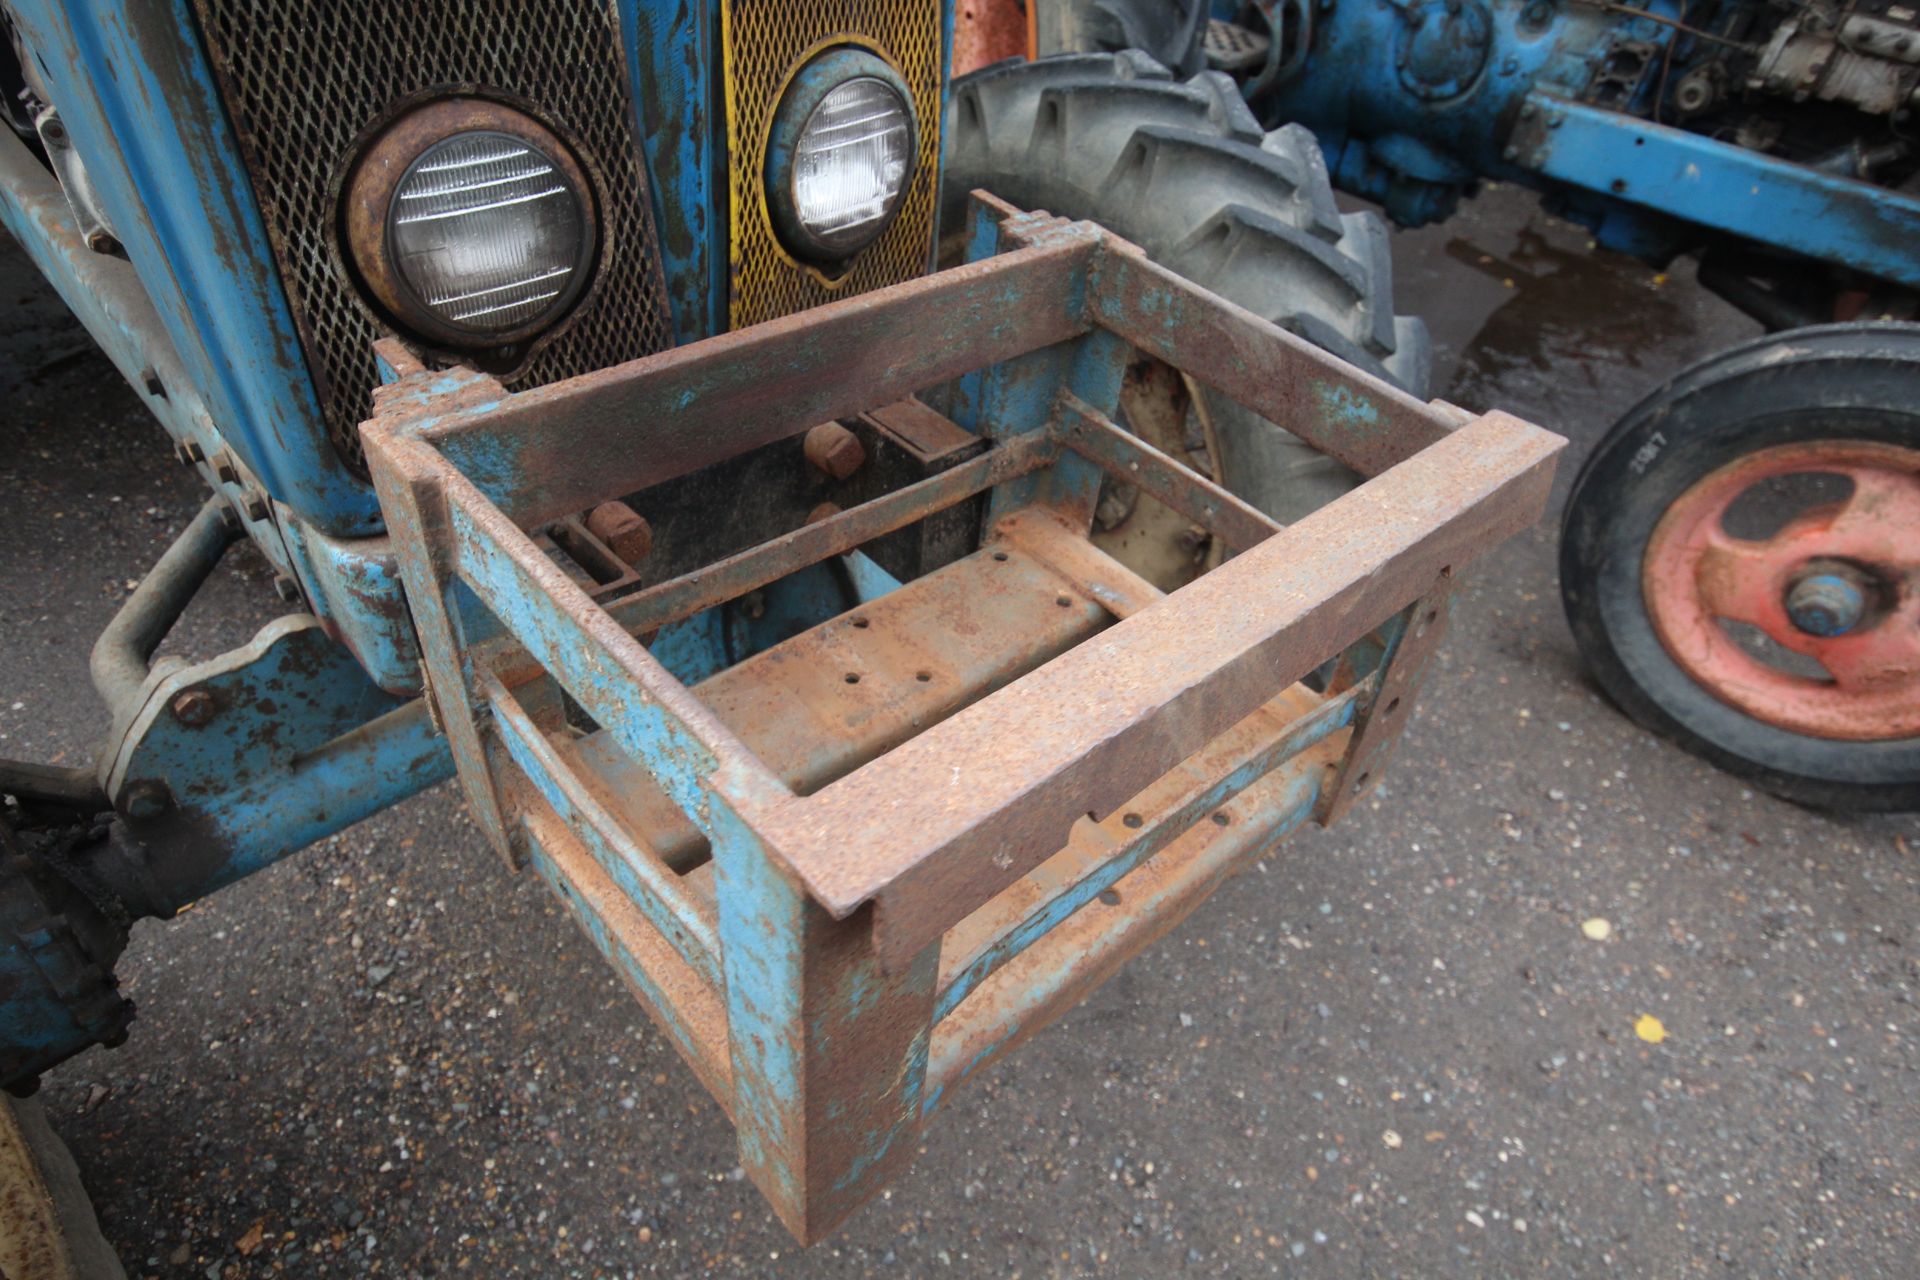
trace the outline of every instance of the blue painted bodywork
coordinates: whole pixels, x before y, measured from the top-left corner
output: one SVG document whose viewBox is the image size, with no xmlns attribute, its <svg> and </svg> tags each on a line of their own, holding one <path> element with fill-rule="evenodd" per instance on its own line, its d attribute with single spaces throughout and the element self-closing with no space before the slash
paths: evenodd
<svg viewBox="0 0 1920 1280">
<path fill-rule="evenodd" d="M 1910 287 L 1920 283 L 1912 229 L 1920 223 L 1920 200 L 1907 193 L 1844 178 L 1680 127 L 1667 93 L 1687 68 L 1717 49 L 1717 42 L 1675 26 L 1709 27 L 1726 6 L 1651 0 L 1634 9 L 1536 0 L 1410 0 L 1404 3 L 1339 1 L 1314 6 L 1311 41 L 1298 70 L 1269 87 L 1248 86 L 1252 105 L 1265 124 L 1299 123 L 1315 131 L 1337 186 L 1379 203 L 1396 222 L 1413 227 L 1444 219 L 1485 178 L 1530 186 L 1545 192 L 1551 210 L 1590 229 L 1601 245 L 1657 261 L 1727 241 L 1792 254 Z M 1611 61 L 1628 49 L 1651 60 L 1652 71 L 1614 85 L 1606 78 Z M 1248 5 L 1216 2 L 1216 15 L 1244 19 Z"/>
<path fill-rule="evenodd" d="M 619 13 L 632 68 L 632 86 L 654 204 L 654 215 L 677 343 L 714 335 L 726 326 L 726 217 L 716 200 L 726 187 L 724 172 L 716 169 L 715 157 L 724 157 L 721 102 L 713 52 L 719 29 L 718 0 L 684 0 L 680 3 L 648 3 L 643 0 L 620 0 Z"/>
<path fill-rule="evenodd" d="M 258 476 L 270 495 L 325 532 L 342 537 L 376 532 L 381 521 L 371 487 L 347 470 L 328 439 L 295 326 L 273 264 L 271 247 L 205 54 L 195 38 L 191 6 L 186 2 L 134 7 L 108 0 L 22 0 L 9 6 L 115 228 L 152 301 L 161 325 L 207 407 L 212 431 Z"/>
<path fill-rule="evenodd" d="M 1544 95 L 1530 95 L 1523 109 L 1532 111 L 1515 135 L 1525 163 L 1542 177 L 1759 243 L 1786 249 L 1910 287 L 1920 286 L 1920 201 L 1872 185 L 1782 161 L 1700 135 Z"/>
</svg>

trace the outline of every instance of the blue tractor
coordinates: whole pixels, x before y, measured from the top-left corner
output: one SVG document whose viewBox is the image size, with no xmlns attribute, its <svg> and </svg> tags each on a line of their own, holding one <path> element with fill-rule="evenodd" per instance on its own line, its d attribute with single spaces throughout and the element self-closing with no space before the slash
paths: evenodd
<svg viewBox="0 0 1920 1280">
<path fill-rule="evenodd" d="M 1543 510 L 1558 440 L 1522 422 L 1425 401 L 1425 330 L 1394 312 L 1384 225 L 1336 207 L 1320 150 L 1303 128 L 1264 129 L 1225 76 L 1180 76 L 1134 52 L 999 67 L 959 87 L 951 66 L 977 9 L 938 1 L 446 0 L 384 6 L 311 0 L 5 0 L 0 5 L 0 218 L 136 390 L 208 496 L 92 647 L 91 672 L 113 728 L 85 768 L 0 760 L 0 1087 L 26 1094 L 65 1058 L 127 1037 L 134 1011 L 114 973 L 129 932 L 456 774 L 476 825 L 510 870 L 540 874 L 739 1127 L 739 1160 L 798 1238 L 817 1240 L 902 1168 L 938 1105 L 1305 820 L 1331 821 L 1372 790 L 1439 639 L 1456 573 Z M 285 613 L 224 654 L 154 657 L 228 548 L 246 543 L 271 566 Z"/>
<path fill-rule="evenodd" d="M 1701 284 L 1765 324 L 1770 336 L 1710 360 L 1656 391 L 1618 423 L 1584 465 L 1565 516 L 1561 569 L 1566 610 L 1585 660 L 1607 694 L 1642 723 L 1779 794 L 1816 806 L 1879 809 L 1920 807 L 1920 332 L 1910 325 L 1920 307 L 1920 8 L 1889 0 L 1226 0 L 1063 0 L 1038 4 L 1033 29 L 1039 51 L 1139 48 L 1181 75 L 1230 74 L 1263 126 L 1312 129 L 1337 187 L 1372 201 L 1404 227 L 1441 221 L 1488 179 L 1535 188 L 1552 213 L 1588 228 L 1599 245 L 1660 264 L 1695 256 Z"/>
</svg>

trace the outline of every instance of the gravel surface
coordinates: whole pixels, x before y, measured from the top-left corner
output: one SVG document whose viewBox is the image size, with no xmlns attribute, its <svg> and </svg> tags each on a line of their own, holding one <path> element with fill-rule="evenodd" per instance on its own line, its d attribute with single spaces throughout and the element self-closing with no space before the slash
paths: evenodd
<svg viewBox="0 0 1920 1280">
<path fill-rule="evenodd" d="M 1831 819 L 1776 802 L 1640 731 L 1604 704 L 1581 674 L 1557 599 L 1552 521 L 1488 559 L 1464 586 L 1449 644 L 1386 784 L 1340 828 L 1287 842 L 1069 1016 L 960 1096 L 930 1129 L 916 1167 L 825 1244 L 799 1254 L 736 1166 L 729 1124 L 535 879 L 506 875 L 446 787 L 385 813 L 166 922 L 139 925 L 121 970 L 141 1015 L 124 1050 L 89 1053 L 49 1075 L 45 1095 L 132 1275 L 177 1277 L 332 1276 L 869 1275 L 1117 1276 L 1650 1274 L 1910 1276 L 1920 1163 L 1915 1064 L 1916 823 L 1907 818 Z M 9 243 L 0 270 L 15 307 L 1 321 L 0 527 L 1 753 L 78 762 L 105 726 L 85 677 L 90 639 L 201 500 L 134 399 Z M 1513 192 L 1493 191 L 1449 226 L 1397 237 L 1404 308 L 1433 318 L 1444 394 L 1470 407 L 1504 407 L 1572 437 L 1558 492 L 1608 423 L 1666 375 L 1754 330 L 1690 282 L 1603 254 Z M 240 640 L 274 612 L 269 574 L 241 551 L 171 643 L 207 653 Z"/>
</svg>

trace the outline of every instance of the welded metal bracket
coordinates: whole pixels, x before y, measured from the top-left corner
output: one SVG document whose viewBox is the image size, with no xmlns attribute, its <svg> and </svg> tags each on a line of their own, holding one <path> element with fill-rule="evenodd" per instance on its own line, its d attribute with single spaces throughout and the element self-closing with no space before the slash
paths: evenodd
<svg viewBox="0 0 1920 1280">
<path fill-rule="evenodd" d="M 452 762 L 433 731 L 424 700 L 397 698 L 377 686 L 357 658 L 310 613 L 275 618 L 244 645 L 200 661 L 152 657 L 240 533 L 218 497 L 209 500 L 101 633 L 91 655 L 91 673 L 113 722 L 96 767 L 103 794 L 122 817 L 114 838 L 137 854 L 146 913 L 165 914 L 449 776 Z"/>
<path fill-rule="evenodd" d="M 552 386 L 513 394 L 423 371 L 389 388 L 364 437 L 450 746 L 475 819 L 502 851 L 532 860 L 736 1122 L 741 1162 L 801 1240 L 819 1239 L 905 1164 L 928 1117 L 954 1086 L 1071 1005 L 1280 836 L 1312 816 L 1356 749 L 1378 756 L 1406 716 L 1425 632 L 1395 639 L 1470 561 L 1539 517 L 1562 440 L 1498 412 L 1469 419 L 1416 401 L 1172 274 L 1105 232 L 978 198 L 969 265 Z M 647 488 L 744 451 L 943 386 L 946 413 L 988 445 L 974 458 L 695 571 L 596 600 L 527 531 L 614 497 L 644 508 Z M 689 688 L 671 676 L 639 637 L 986 493 L 986 533 L 978 550 Z M 1123 368 L 1138 347 L 1372 477 L 1352 494 L 1286 529 L 1123 431 L 1112 420 Z M 1119 477 L 1191 518 L 1234 552 L 1221 567 L 1166 597 L 1092 545 L 1088 529 L 1102 476 Z M 1323 693 L 1298 682 L 1346 652 L 1343 679 Z"/>
</svg>

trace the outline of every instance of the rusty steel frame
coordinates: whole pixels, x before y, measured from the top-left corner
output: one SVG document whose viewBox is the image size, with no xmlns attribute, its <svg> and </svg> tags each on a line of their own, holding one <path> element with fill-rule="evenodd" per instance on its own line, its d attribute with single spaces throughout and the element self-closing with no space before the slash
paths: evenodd
<svg viewBox="0 0 1920 1280">
<path fill-rule="evenodd" d="M 1071 1005 L 1284 833 L 1365 793 L 1405 719 L 1456 572 L 1539 517 L 1561 440 L 1515 419 L 1420 403 L 1171 274 L 1091 224 L 1063 222 L 975 196 L 972 261 L 963 267 L 552 386 L 509 395 L 481 375 L 416 373 L 386 389 L 363 435 L 414 613 L 433 703 L 476 819 L 505 856 L 544 875 L 734 1120 L 742 1163 L 797 1238 L 818 1240 L 906 1164 L 925 1121 L 956 1084 Z M 990 442 L 981 457 L 701 570 L 600 604 L 527 532 L 732 455 L 945 384 L 949 415 Z M 651 631 L 984 492 L 989 495 L 981 549 L 688 689 L 647 652 Z M 1371 477 L 1348 497 L 1284 529 L 1112 423 L 1124 365 L 1136 346 L 1236 398 Z M 1102 476 L 1123 478 L 1207 528 L 1236 553 L 1219 568 L 1166 597 L 1091 544 L 1088 525 Z M 1297 682 L 1344 654 L 1324 694 Z M 562 689 L 598 728 L 570 724 Z"/>
</svg>

